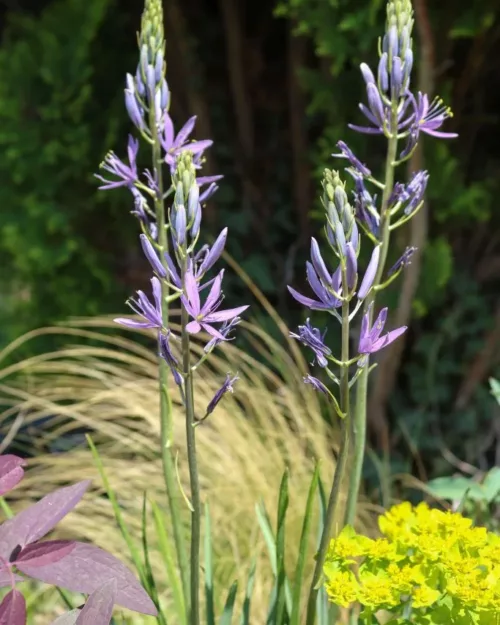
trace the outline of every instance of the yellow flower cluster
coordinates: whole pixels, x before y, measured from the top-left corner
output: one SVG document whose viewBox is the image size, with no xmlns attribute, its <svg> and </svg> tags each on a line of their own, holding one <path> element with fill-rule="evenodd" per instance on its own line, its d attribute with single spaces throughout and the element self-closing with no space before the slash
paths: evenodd
<svg viewBox="0 0 500 625">
<path fill-rule="evenodd" d="M 345 608 L 358 601 L 367 611 L 374 612 L 381 609 L 399 613 L 406 606 L 422 614 L 436 612 L 459 615 L 468 623 L 467 615 L 480 615 L 480 622 L 491 623 L 500 622 L 500 537 L 483 528 L 473 527 L 471 521 L 460 514 L 431 509 L 425 502 L 415 507 L 406 502 L 392 508 L 379 518 L 379 527 L 383 537 L 375 540 L 358 534 L 349 526 L 345 527 L 336 539 L 331 541 L 324 566 L 327 593 L 332 602 Z M 463 622 L 450 617 L 446 622 Z M 470 622 L 479 622 L 471 618 Z"/>
</svg>

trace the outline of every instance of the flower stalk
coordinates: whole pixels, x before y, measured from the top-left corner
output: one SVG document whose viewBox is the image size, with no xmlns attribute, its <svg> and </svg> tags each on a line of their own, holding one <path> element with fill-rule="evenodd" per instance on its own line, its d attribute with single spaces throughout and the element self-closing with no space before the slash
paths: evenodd
<svg viewBox="0 0 500 625">
<path fill-rule="evenodd" d="M 345 522 L 349 525 L 353 524 L 355 520 L 366 446 L 368 381 L 370 365 L 368 355 L 356 385 L 355 403 L 352 421 L 352 437 L 353 457 L 347 501 Z M 370 324 L 372 323 L 377 288 L 381 283 L 389 249 L 391 212 L 388 210 L 389 200 L 393 191 L 398 141 L 397 133 L 393 132 L 389 139 L 385 167 L 384 186 L 381 209 L 381 229 L 382 235 L 380 249 L 380 256 L 372 290 L 363 305 L 363 313 L 368 316 Z M 397 102 L 393 102 L 391 109 L 391 127 L 397 127 Z"/>
</svg>

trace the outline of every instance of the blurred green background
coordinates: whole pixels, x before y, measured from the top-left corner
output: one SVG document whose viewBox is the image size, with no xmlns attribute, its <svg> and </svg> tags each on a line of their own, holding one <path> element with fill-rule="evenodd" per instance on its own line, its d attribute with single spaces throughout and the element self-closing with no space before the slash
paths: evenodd
<svg viewBox="0 0 500 625">
<path fill-rule="evenodd" d="M 371 393 L 370 440 L 377 452 L 390 452 L 393 470 L 414 472 L 422 479 L 445 472 L 457 458 L 483 468 L 500 462 L 499 410 L 485 383 L 497 370 L 500 341 L 500 218 L 496 204 L 500 191 L 500 7 L 495 0 L 415 0 L 416 88 L 441 94 L 455 114 L 446 129 L 460 133 L 460 139 L 447 142 L 428 139 L 410 166 L 428 169 L 431 175 L 427 206 L 394 242 L 393 258 L 410 243 L 424 251 L 386 296 L 395 322 L 411 325 L 406 338 L 380 362 Z M 361 121 L 357 104 L 364 95 L 358 67 L 362 59 L 374 66 L 385 9 L 382 0 L 166 0 L 167 77 L 173 94 L 171 113 L 178 128 L 192 113 L 198 116 L 196 138 L 214 138 L 206 172 L 226 175 L 220 190 L 205 211 L 206 232 L 214 234 L 226 224 L 231 229 L 228 250 L 291 326 L 305 317 L 287 293 L 286 283 L 303 287 L 309 235 L 319 232 L 318 180 L 324 167 L 339 167 L 331 156 L 339 139 L 345 140 L 376 173 L 384 156 L 384 140 L 356 135 L 346 125 Z M 149 271 L 141 255 L 128 192 L 99 193 L 93 174 L 109 148 L 123 156 L 131 127 L 123 107 L 124 75 L 137 67 L 136 33 L 143 0 L 5 0 L 0 3 L 0 343 L 4 345 L 29 330 L 69 317 L 123 312 L 125 298 L 148 283 Z M 226 292 L 231 303 L 251 300 L 238 277 L 227 275 Z M 254 320 L 272 333 L 267 316 L 254 307 Z M 55 339 L 47 334 L 39 349 L 52 349 Z M 335 341 L 335 327 L 328 334 Z"/>
</svg>

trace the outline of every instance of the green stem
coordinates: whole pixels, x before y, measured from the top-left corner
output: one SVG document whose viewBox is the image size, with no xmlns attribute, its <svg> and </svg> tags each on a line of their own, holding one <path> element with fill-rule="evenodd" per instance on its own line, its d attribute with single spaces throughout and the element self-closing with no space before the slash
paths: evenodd
<svg viewBox="0 0 500 625">
<path fill-rule="evenodd" d="M 176 552 L 186 606 L 189 607 L 189 571 L 187 555 L 184 539 L 182 519 L 180 513 L 178 485 L 176 481 L 175 466 L 172 448 L 172 407 L 169 389 L 169 372 L 167 364 L 163 358 L 159 358 L 160 413 L 162 465 L 169 506 Z M 161 251 L 160 258 L 164 268 L 168 267 L 163 253 L 168 251 L 165 208 L 163 197 L 164 193 L 163 176 L 163 161 L 161 153 L 161 148 L 156 130 L 156 122 L 154 110 L 150 115 L 150 130 L 154 141 L 152 146 L 153 158 L 153 172 L 156 171 L 158 186 L 158 194 L 154 201 L 158 232 L 158 243 Z M 162 280 L 162 318 L 164 327 L 168 327 L 169 317 L 169 310 L 167 300 L 169 293 L 168 285 Z"/>
<path fill-rule="evenodd" d="M 341 489 L 345 479 L 350 445 L 349 441 L 350 425 L 349 405 L 350 401 L 349 392 L 349 366 L 345 364 L 341 367 L 340 382 L 340 406 L 342 413 L 347 416 L 341 420 L 341 437 L 339 454 L 328 501 L 325 521 L 323 529 L 308 597 L 306 625 L 314 625 L 316 611 L 317 587 L 321 577 L 324 562 L 332 532 L 332 525 L 338 511 Z M 349 302 L 342 302 L 342 362 L 346 364 L 349 360 Z M 345 285 L 346 273 L 344 268 L 343 273 L 343 281 Z"/>
<path fill-rule="evenodd" d="M 191 625 L 199 625 L 199 595 L 200 545 L 201 509 L 199 482 L 196 451 L 195 418 L 193 384 L 193 374 L 190 364 L 190 341 L 186 326 L 189 320 L 187 311 L 183 308 L 182 313 L 182 342 L 185 394 L 187 451 L 190 480 L 192 510 L 191 515 L 190 586 L 191 595 L 190 620 Z"/>
<path fill-rule="evenodd" d="M 367 356 L 365 365 L 356 385 L 356 394 L 354 414 L 352 425 L 352 434 L 354 451 L 346 511 L 346 524 L 351 525 L 355 522 L 357 505 L 361 481 L 366 442 L 367 397 L 368 391 L 369 357 Z M 390 238 L 390 213 L 387 209 L 389 200 L 394 186 L 394 174 L 398 140 L 396 132 L 388 139 L 388 145 L 385 168 L 385 182 L 381 210 L 381 225 L 382 237 L 379 263 L 373 287 L 380 284 L 387 258 Z M 374 306 L 370 306 L 376 299 L 374 288 L 365 301 L 363 309 L 363 316 L 368 312 L 370 325 L 372 324 Z M 391 128 L 397 128 L 397 103 L 392 103 Z"/>
</svg>

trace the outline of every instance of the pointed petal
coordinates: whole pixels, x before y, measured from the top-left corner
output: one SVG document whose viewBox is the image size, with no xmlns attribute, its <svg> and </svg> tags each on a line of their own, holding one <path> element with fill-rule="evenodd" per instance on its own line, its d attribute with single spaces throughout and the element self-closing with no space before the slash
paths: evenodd
<svg viewBox="0 0 500 625">
<path fill-rule="evenodd" d="M 26 625 L 27 612 L 26 609 L 26 603 L 22 594 L 17 590 L 13 589 L 6 595 L 0 604 L 0 625 Z"/>
<path fill-rule="evenodd" d="M 221 270 L 215 279 L 211 287 L 210 291 L 204 304 L 201 310 L 201 314 L 205 315 L 210 312 L 213 307 L 215 306 L 219 299 L 221 294 L 222 278 L 223 280 L 224 270 Z"/>
<path fill-rule="evenodd" d="M 353 289 L 356 281 L 357 275 L 357 259 L 356 254 L 353 247 L 351 243 L 347 243 L 346 248 L 346 272 L 347 284 L 345 290 L 346 291 Z"/>
<path fill-rule="evenodd" d="M 226 341 L 226 337 L 212 326 L 206 323 L 201 324 L 203 328 L 207 333 L 215 338 L 219 339 L 221 341 Z"/>
<path fill-rule="evenodd" d="M 196 334 L 200 332 L 201 330 L 201 326 L 199 322 L 194 320 L 190 322 L 186 325 L 186 329 L 188 333 L 192 334 Z"/>
<path fill-rule="evenodd" d="M 153 277 L 151 281 L 153 291 L 153 295 L 155 302 L 155 311 L 156 315 L 161 317 L 162 305 L 162 289 L 161 284 L 159 278 Z"/>
<path fill-rule="evenodd" d="M 167 277 L 167 273 L 165 269 L 161 263 L 155 250 L 153 246 L 148 238 L 145 234 L 140 234 L 140 240 L 141 244 L 144 254 L 149 262 L 154 271 L 161 277 L 163 278 Z"/>
<path fill-rule="evenodd" d="M 214 312 L 209 314 L 204 317 L 204 321 L 211 323 L 221 322 L 230 320 L 237 316 L 250 307 L 246 305 L 240 307 Z"/>
<path fill-rule="evenodd" d="M 439 138 L 456 138 L 459 136 L 458 133 L 455 133 L 445 132 L 433 130 L 422 125 L 421 130 L 421 131 L 429 135 Z"/>
<path fill-rule="evenodd" d="M 174 147 L 177 149 L 183 146 L 189 137 L 193 130 L 196 120 L 196 116 L 193 116 L 186 122 L 177 135 L 174 141 Z"/>
<path fill-rule="evenodd" d="M 306 271 L 307 279 L 313 291 L 320 301 L 326 304 L 329 300 L 329 295 L 326 290 L 321 283 L 312 264 L 310 262 L 306 262 Z"/>
<path fill-rule="evenodd" d="M 114 321 L 119 324 L 134 329 L 150 329 L 156 326 L 148 322 L 142 322 L 136 321 L 132 319 L 126 318 L 115 318 Z"/>
<path fill-rule="evenodd" d="M 9 558 L 12 552 L 18 545 L 22 547 L 38 540 L 48 533 L 54 526 L 76 506 L 90 485 L 90 481 L 86 480 L 71 486 L 58 489 L 3 523 L 0 527 L 0 557 Z"/>
<path fill-rule="evenodd" d="M 86 543 L 76 542 L 73 551 L 57 562 L 45 566 L 33 567 L 25 563 L 19 563 L 19 569 L 24 573 L 35 579 L 76 592 L 89 594 L 99 589 L 102 585 L 111 580 L 115 580 L 117 585 L 116 604 L 144 614 L 156 615 L 157 611 L 153 603 L 132 572 L 113 556 L 100 548 Z"/>
<path fill-rule="evenodd" d="M 368 335 L 369 321 L 369 311 L 363 315 L 360 332 L 360 337 L 358 349 L 359 353 L 366 353 L 366 347 L 365 342 L 369 339 Z"/>
<path fill-rule="evenodd" d="M 378 267 L 379 260 L 380 254 L 380 247 L 378 244 L 373 250 L 369 263 L 366 270 L 360 287 L 358 291 L 358 299 L 363 300 L 368 294 L 375 278 Z"/>
<path fill-rule="evenodd" d="M 330 307 L 322 303 L 301 294 L 291 287 L 287 286 L 288 290 L 292 296 L 297 301 L 302 305 L 312 310 L 325 310 Z"/>
<path fill-rule="evenodd" d="M 398 338 L 406 331 L 407 327 L 405 326 L 396 329 L 389 332 L 385 335 L 377 340 L 372 344 L 371 353 L 379 351 L 393 342 Z"/>
<path fill-rule="evenodd" d="M 380 311 L 380 312 L 377 318 L 373 324 L 371 329 L 369 333 L 371 341 L 374 342 L 378 339 L 383 331 L 387 318 L 388 310 L 387 306 Z"/>
<path fill-rule="evenodd" d="M 164 125 L 163 148 L 167 152 L 173 147 L 174 137 L 174 129 L 173 122 L 169 114 L 167 112 L 165 115 Z"/>
<path fill-rule="evenodd" d="M 196 317 L 200 314 L 200 300 L 198 286 L 197 282 L 193 274 L 192 269 L 186 272 L 184 280 L 184 287 L 185 295 L 190 305 L 191 310 L 186 308 L 191 316 Z"/>
<path fill-rule="evenodd" d="M 224 228 L 219 235 L 208 253 L 199 268 L 199 274 L 203 274 L 207 272 L 217 261 L 220 257 L 224 249 L 227 238 L 228 228 Z"/>
<path fill-rule="evenodd" d="M 198 141 L 194 141 L 186 145 L 186 148 L 194 154 L 199 154 L 207 149 L 212 146 L 213 142 L 212 140 L 202 140 Z"/>
<path fill-rule="evenodd" d="M 176 287 L 181 288 L 182 285 L 180 277 L 174 262 L 170 255 L 166 251 L 164 254 L 167 264 L 170 277 L 173 283 Z"/>
<path fill-rule="evenodd" d="M 331 276 L 322 257 L 320 249 L 317 241 L 315 238 L 311 238 L 311 247 L 310 251 L 312 264 L 316 272 L 324 283 L 331 285 Z"/>
<path fill-rule="evenodd" d="M 23 459 L 11 454 L 8 454 L 0 456 L 0 496 L 9 491 L 17 485 L 23 477 L 24 473 L 23 467 L 26 463 Z"/>
</svg>

